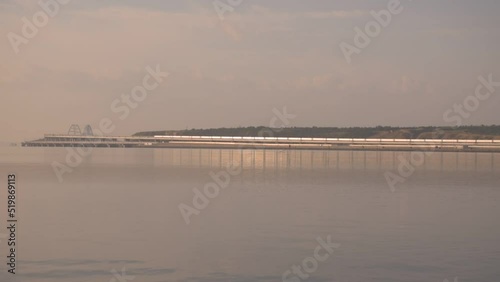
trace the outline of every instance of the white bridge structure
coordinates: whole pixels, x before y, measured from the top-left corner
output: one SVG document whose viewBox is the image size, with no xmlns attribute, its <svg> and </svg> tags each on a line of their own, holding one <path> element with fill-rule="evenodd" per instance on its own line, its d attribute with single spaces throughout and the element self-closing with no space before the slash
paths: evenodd
<svg viewBox="0 0 500 282">
<path fill-rule="evenodd" d="M 216 148 L 239 149 L 281 149 L 334 150 L 381 150 L 412 151 L 416 150 L 425 151 L 461 151 L 484 152 L 500 152 L 500 140 L 466 140 L 444 139 L 396 139 L 330 138 L 286 137 L 249 137 L 227 136 L 165 136 L 161 135 L 151 136 L 98 136 L 85 134 L 77 135 L 65 135 L 47 134 L 41 139 L 23 142 L 21 146 L 32 147 L 79 147 L 142 148 Z"/>
</svg>

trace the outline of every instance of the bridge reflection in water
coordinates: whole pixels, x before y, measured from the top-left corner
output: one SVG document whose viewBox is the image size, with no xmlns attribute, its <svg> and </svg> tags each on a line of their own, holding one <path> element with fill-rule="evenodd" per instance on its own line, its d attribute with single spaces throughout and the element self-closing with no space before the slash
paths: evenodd
<svg viewBox="0 0 500 282">
<path fill-rule="evenodd" d="M 130 154 L 131 150 L 123 149 L 107 150 L 107 153 L 114 154 L 113 161 L 131 165 L 136 164 L 140 160 L 144 165 L 145 159 L 148 165 L 174 167 L 193 167 L 213 169 L 222 169 L 231 163 L 244 169 L 269 171 L 294 170 L 397 170 L 401 163 L 408 161 L 416 170 L 443 171 L 479 171 L 488 172 L 500 170 L 500 154 L 496 153 L 435 152 L 370 151 L 337 151 L 293 150 L 241 150 L 219 149 L 147 149 L 133 150 L 134 154 Z M 99 163 L 102 156 L 101 161 L 109 162 L 109 155 L 103 156 L 95 150 L 91 157 L 91 162 Z"/>
</svg>

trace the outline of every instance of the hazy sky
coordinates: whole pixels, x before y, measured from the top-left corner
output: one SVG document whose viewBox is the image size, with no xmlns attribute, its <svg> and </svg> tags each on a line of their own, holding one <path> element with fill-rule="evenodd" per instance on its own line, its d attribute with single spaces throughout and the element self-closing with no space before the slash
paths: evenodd
<svg viewBox="0 0 500 282">
<path fill-rule="evenodd" d="M 74 0 L 62 5 L 31 38 L 24 37 L 18 53 L 14 51 L 9 34 L 23 35 L 23 16 L 33 23 L 33 15 L 42 11 L 37 1 L 19 0 L 0 0 L 0 96 L 0 141 L 32 139 L 47 133 L 64 133 L 72 123 L 97 127 L 101 118 L 110 118 L 116 127 L 112 134 L 129 134 L 143 130 L 177 129 L 258 125 L 268 125 L 273 117 L 273 108 L 287 108 L 288 112 L 297 115 L 288 126 L 444 125 L 443 113 L 474 93 L 480 75 L 487 77 L 491 73 L 495 81 L 500 81 L 500 1 L 463 0 L 427 1 L 401 0 L 402 12 L 393 16 L 390 23 L 348 64 L 339 46 L 342 41 L 354 45 L 355 27 L 363 27 L 374 18 L 369 11 L 385 9 L 390 1 L 352 1 L 244 0 L 220 19 L 211 1 L 122 1 Z M 112 102 L 143 83 L 147 65 L 171 74 L 123 119 L 110 109 Z M 481 101 L 478 110 L 462 121 L 467 124 L 500 124 L 500 88 L 488 100 Z"/>
</svg>

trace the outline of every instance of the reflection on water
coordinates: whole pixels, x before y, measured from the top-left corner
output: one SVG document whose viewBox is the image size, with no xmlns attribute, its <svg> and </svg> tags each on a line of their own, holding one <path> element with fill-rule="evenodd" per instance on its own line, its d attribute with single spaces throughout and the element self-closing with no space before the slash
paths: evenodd
<svg viewBox="0 0 500 282">
<path fill-rule="evenodd" d="M 155 166 L 176 166 L 199 167 L 220 168 L 229 163 L 237 165 L 245 169 L 275 170 L 290 169 L 353 169 L 384 170 L 396 169 L 401 159 L 418 162 L 418 158 L 412 158 L 410 154 L 421 154 L 425 159 L 424 163 L 416 165 L 417 169 L 430 170 L 465 171 L 500 171 L 500 157 L 494 153 L 468 153 L 430 152 L 426 153 L 412 152 L 351 151 L 319 151 L 297 150 L 290 151 L 274 150 L 212 150 L 194 149 L 188 150 L 174 149 L 172 150 L 153 150 L 149 152 Z M 135 160 L 127 160 L 133 163 Z M 124 159 L 120 161 L 128 162 Z"/>
<path fill-rule="evenodd" d="M 438 152 L 426 155 L 424 162 L 415 165 L 416 171 L 395 193 L 391 192 L 384 177 L 385 170 L 396 170 L 401 160 L 411 160 L 410 152 L 234 150 L 180 149 L 97 149 L 59 183 L 51 166 L 53 162 L 66 163 L 67 150 L 63 148 L 0 148 L 0 177 L 15 171 L 19 179 L 20 222 L 19 235 L 20 274 L 14 277 L 7 275 L 5 263 L 0 264 L 0 281 L 78 281 L 99 282 L 120 281 L 116 276 L 126 266 L 126 274 L 136 277 L 132 281 L 281 281 L 282 273 L 311 255 L 317 245 L 316 238 L 331 235 L 333 241 L 342 245 L 305 281 L 444 281 L 459 277 L 459 281 L 496 281 L 500 275 L 500 227 L 497 216 L 500 212 L 500 155 L 488 153 L 460 153 Z M 221 171 L 230 163 L 240 166 L 243 173 L 231 177 L 230 184 L 186 225 L 178 209 L 180 203 L 192 203 L 194 188 L 201 189 L 212 180 L 209 173 Z M 0 255 L 5 258 L 6 244 L 0 242 Z M 6 224 L 6 212 L 0 212 L 0 224 Z M 6 198 L 6 188 L 0 191 L 1 200 Z"/>
<path fill-rule="evenodd" d="M 417 170 L 466 171 L 500 171 L 500 154 L 496 153 L 431 152 L 369 151 L 325 151 L 303 150 L 238 150 L 216 149 L 110 149 L 96 148 L 90 156 L 86 157 L 84 163 L 100 165 L 104 164 L 137 165 L 145 165 L 179 167 L 206 168 L 214 169 L 221 168 L 230 163 L 246 169 L 269 170 L 306 169 L 310 170 L 319 169 L 356 170 L 396 170 L 402 159 L 411 162 L 416 162 L 415 166 Z M 68 154 L 67 149 L 59 148 L 9 148 L 8 153 L 5 148 L 0 148 L 3 156 L 0 162 L 5 164 L 14 163 L 50 163 L 57 161 L 64 164 Z M 424 160 L 421 165 L 419 156 L 423 156 Z M 419 154 L 412 159 L 411 154 Z"/>
</svg>

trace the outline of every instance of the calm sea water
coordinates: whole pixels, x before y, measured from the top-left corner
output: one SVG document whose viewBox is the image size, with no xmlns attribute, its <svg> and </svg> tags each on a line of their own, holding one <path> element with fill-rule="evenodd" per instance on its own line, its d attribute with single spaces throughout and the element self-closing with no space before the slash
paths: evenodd
<svg viewBox="0 0 500 282">
<path fill-rule="evenodd" d="M 318 262 L 307 278 L 289 281 L 323 281 L 440 282 L 458 277 L 458 281 L 500 281 L 500 154 L 462 153 L 436 153 L 426 156 L 424 162 L 413 164 L 416 170 L 391 191 L 384 175 L 388 170 L 398 175 L 397 167 L 401 160 L 411 157 L 407 152 L 296 151 L 177 149 L 96 149 L 78 166 L 59 181 L 52 167 L 54 160 L 64 165 L 67 152 L 65 148 L 0 148 L 0 198 L 0 281 L 72 281 L 105 282 L 140 281 L 150 282 L 173 281 L 282 281 L 283 273 L 314 255 L 318 237 L 340 244 L 326 260 Z M 18 275 L 7 274 L 6 255 L 6 219 L 7 173 L 16 173 L 18 196 Z M 179 209 L 181 202 L 193 207 L 193 191 L 214 183 L 211 173 L 220 174 L 230 162 L 240 168 L 242 172 L 230 176 L 228 184 L 186 223 Z"/>
</svg>

